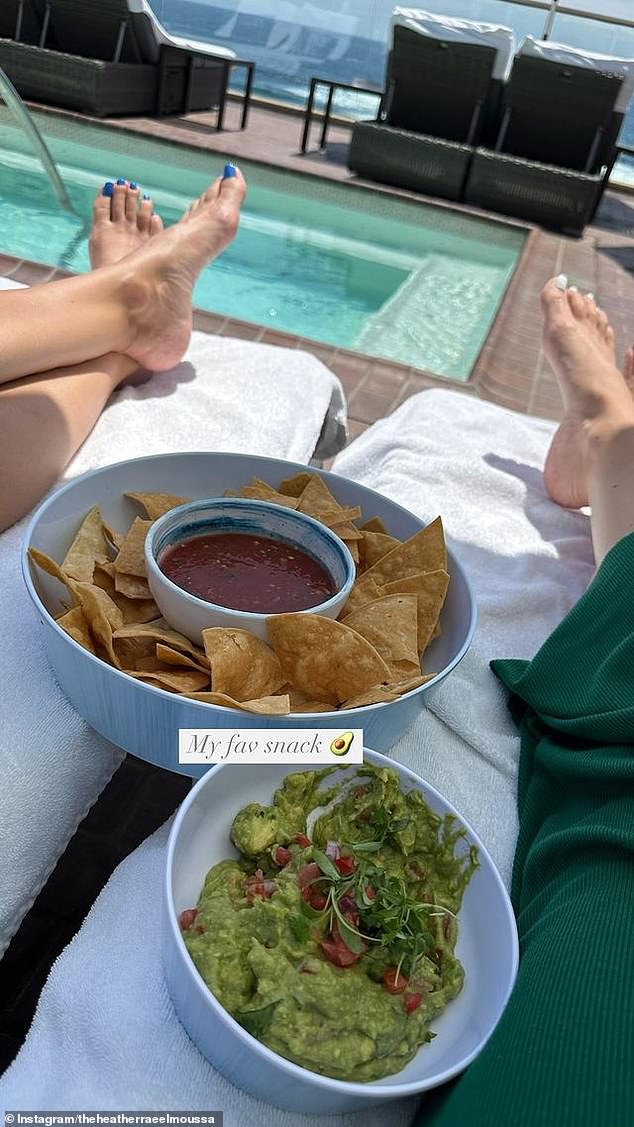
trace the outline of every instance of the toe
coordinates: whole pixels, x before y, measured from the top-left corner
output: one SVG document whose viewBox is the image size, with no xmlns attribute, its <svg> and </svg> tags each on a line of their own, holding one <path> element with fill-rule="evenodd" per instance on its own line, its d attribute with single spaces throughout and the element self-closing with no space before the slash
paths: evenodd
<svg viewBox="0 0 634 1127">
<path fill-rule="evenodd" d="M 163 229 L 163 222 L 161 216 L 157 214 L 152 214 L 150 222 L 150 235 L 153 236 L 160 233 Z"/>
<path fill-rule="evenodd" d="M 598 328 L 604 338 L 607 336 L 607 331 L 610 327 L 607 315 L 601 308 L 597 307 L 595 316 Z"/>
<path fill-rule="evenodd" d="M 223 177 L 217 177 L 203 194 L 200 199 L 196 201 L 194 206 L 202 201 L 208 202 L 219 198 L 221 187 L 223 183 Z"/>
<path fill-rule="evenodd" d="M 219 189 L 219 194 L 222 199 L 235 199 L 239 206 L 246 195 L 246 183 L 239 168 L 233 165 L 228 165 L 225 170 L 225 174 L 220 182 Z M 227 175 L 227 171 L 230 167 L 233 171 L 231 175 Z"/>
<path fill-rule="evenodd" d="M 566 294 L 569 307 L 575 318 L 582 320 L 588 316 L 589 310 L 589 304 L 583 296 L 579 292 L 576 287 L 573 286 L 568 288 Z"/>
<path fill-rule="evenodd" d="M 102 190 L 95 198 L 93 204 L 93 217 L 95 224 L 106 222 L 110 220 L 111 208 L 111 197 L 104 195 Z"/>
<path fill-rule="evenodd" d="M 141 201 L 137 217 L 137 225 L 140 232 L 146 233 L 150 230 L 150 226 L 153 213 L 153 200 L 148 196 L 144 196 Z"/>
<path fill-rule="evenodd" d="M 112 218 L 115 222 L 124 220 L 126 211 L 126 202 L 128 191 L 128 187 L 126 181 L 117 181 L 113 188 L 112 203 Z"/>
<path fill-rule="evenodd" d="M 614 332 L 610 324 L 607 322 L 604 333 L 606 344 L 614 354 L 615 345 L 615 341 Z"/>
<path fill-rule="evenodd" d="M 127 189 L 125 200 L 125 215 L 127 220 L 133 222 L 136 220 L 139 200 L 139 189 L 137 185 L 131 182 Z"/>
<path fill-rule="evenodd" d="M 559 278 L 551 278 L 542 289 L 540 296 L 546 331 L 555 330 L 559 325 L 572 323 L 571 313 L 566 291 L 559 283 Z"/>
</svg>

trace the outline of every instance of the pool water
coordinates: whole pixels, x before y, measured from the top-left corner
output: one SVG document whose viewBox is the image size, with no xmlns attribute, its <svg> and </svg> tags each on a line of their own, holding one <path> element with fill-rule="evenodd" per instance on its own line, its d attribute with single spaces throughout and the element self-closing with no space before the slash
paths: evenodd
<svg viewBox="0 0 634 1127">
<path fill-rule="evenodd" d="M 238 235 L 232 246 L 200 276 L 193 298 L 201 308 L 314 340 L 397 361 L 457 379 L 468 377 L 489 329 L 521 251 L 525 235 L 519 228 L 477 219 L 441 208 L 241 162 L 250 187 Z M 184 148 L 120 131 L 40 114 L 34 115 L 59 168 L 78 215 L 61 212 L 47 178 L 23 135 L 0 109 L 0 251 L 80 271 L 88 269 L 87 228 L 93 196 L 105 179 L 122 175 L 137 180 L 152 195 L 166 224 L 175 221 L 230 157 Z"/>
</svg>

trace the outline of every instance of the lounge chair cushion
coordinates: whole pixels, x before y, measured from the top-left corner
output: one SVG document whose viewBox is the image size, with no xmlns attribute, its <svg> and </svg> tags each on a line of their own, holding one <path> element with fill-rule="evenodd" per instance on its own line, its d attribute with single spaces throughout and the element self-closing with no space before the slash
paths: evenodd
<svg viewBox="0 0 634 1127">
<path fill-rule="evenodd" d="M 159 21 L 148 0 L 127 0 L 127 6 L 132 19 L 135 33 L 145 59 L 152 62 L 158 62 L 161 46 L 169 46 L 199 53 L 228 58 L 236 58 L 235 52 L 228 48 L 205 42 L 189 39 L 168 33 Z"/>
<path fill-rule="evenodd" d="M 634 58 L 620 58 L 588 51 L 555 42 L 536 40 L 529 35 L 521 44 L 519 54 L 566 64 L 571 67 L 577 67 L 616 74 L 622 77 L 623 81 L 613 109 L 618 113 L 626 113 L 634 93 Z"/>
<path fill-rule="evenodd" d="M 514 55 L 515 43 L 513 31 L 506 26 L 441 16 L 418 9 L 396 7 L 390 20 L 389 47 L 393 46 L 394 26 L 406 27 L 426 37 L 459 43 L 477 44 L 496 48 L 496 55 L 491 78 L 503 80 L 508 76 Z"/>
</svg>

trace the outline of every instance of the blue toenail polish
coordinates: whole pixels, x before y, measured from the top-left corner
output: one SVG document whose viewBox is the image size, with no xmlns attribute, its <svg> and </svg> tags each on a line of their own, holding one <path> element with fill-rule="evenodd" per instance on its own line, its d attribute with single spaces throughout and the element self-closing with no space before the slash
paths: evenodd
<svg viewBox="0 0 634 1127">
<path fill-rule="evenodd" d="M 148 193 L 144 193 L 143 196 L 143 200 L 146 201 L 150 200 L 151 198 L 151 197 Z"/>
<path fill-rule="evenodd" d="M 129 185 L 130 189 L 132 190 L 136 190 L 138 189 L 138 185 L 135 181 L 131 181 Z"/>
<path fill-rule="evenodd" d="M 236 167 L 231 163 L 227 163 L 224 168 L 223 179 L 231 178 L 236 176 L 237 172 Z"/>
<path fill-rule="evenodd" d="M 119 178 L 116 182 L 118 186 L 123 186 L 127 183 L 125 179 L 121 178 Z"/>
<path fill-rule="evenodd" d="M 109 181 L 104 184 L 102 191 L 102 195 L 105 197 L 111 197 L 113 193 L 113 183 Z"/>
</svg>

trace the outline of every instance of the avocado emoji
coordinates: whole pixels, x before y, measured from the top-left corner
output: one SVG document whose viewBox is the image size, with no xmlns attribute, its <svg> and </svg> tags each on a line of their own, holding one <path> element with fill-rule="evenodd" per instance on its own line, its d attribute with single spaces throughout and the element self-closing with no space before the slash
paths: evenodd
<svg viewBox="0 0 634 1127">
<path fill-rule="evenodd" d="M 353 732 L 349 731 L 344 733 L 332 741 L 330 745 L 330 750 L 332 754 L 342 757 L 346 755 L 350 749 L 354 736 Z"/>
</svg>

